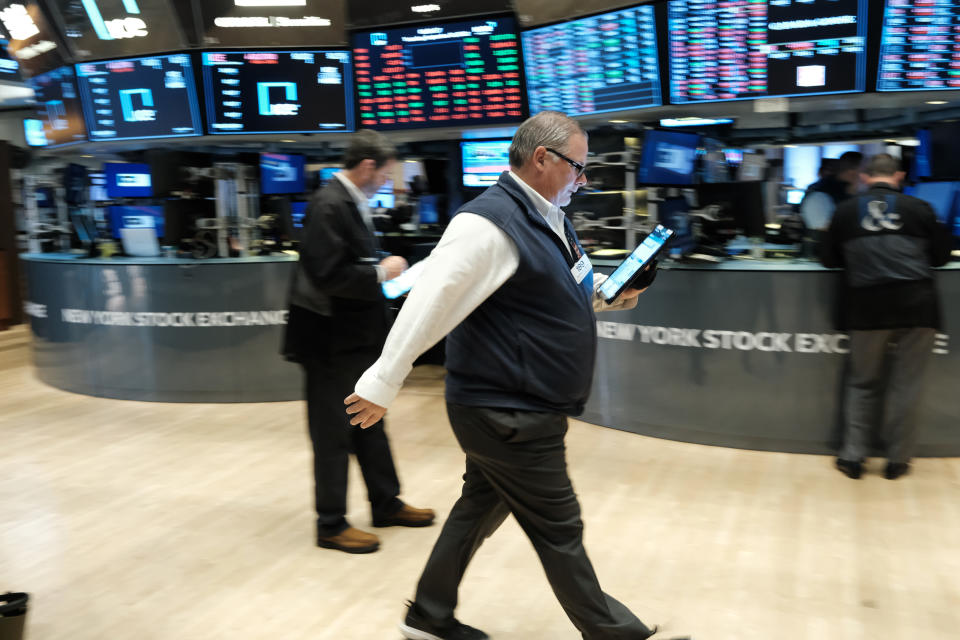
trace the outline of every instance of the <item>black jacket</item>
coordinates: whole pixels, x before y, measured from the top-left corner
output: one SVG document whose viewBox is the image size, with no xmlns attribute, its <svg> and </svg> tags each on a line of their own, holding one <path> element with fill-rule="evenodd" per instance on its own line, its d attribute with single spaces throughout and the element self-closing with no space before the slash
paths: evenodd
<svg viewBox="0 0 960 640">
<path fill-rule="evenodd" d="M 387 304 L 377 277 L 378 242 L 365 224 L 351 195 L 338 179 L 334 179 L 314 195 L 306 211 L 299 261 L 291 284 L 289 317 L 282 348 L 283 355 L 289 360 L 303 362 L 307 359 L 347 353 L 379 353 L 389 329 L 389 314 Z"/>
<path fill-rule="evenodd" d="M 844 288 L 842 296 L 840 330 L 865 330 L 918 327 L 941 328 L 939 304 L 932 267 L 945 265 L 950 259 L 952 238 L 948 229 L 938 221 L 930 205 L 925 201 L 903 194 L 886 184 L 875 184 L 868 192 L 840 204 L 822 241 L 821 256 L 824 266 L 844 268 Z"/>
</svg>

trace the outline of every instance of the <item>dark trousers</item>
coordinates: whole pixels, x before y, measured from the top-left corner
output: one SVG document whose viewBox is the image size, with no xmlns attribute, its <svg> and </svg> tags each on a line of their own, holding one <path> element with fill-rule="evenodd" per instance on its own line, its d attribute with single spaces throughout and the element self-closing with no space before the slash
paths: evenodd
<svg viewBox="0 0 960 640">
<path fill-rule="evenodd" d="M 351 394 L 357 380 L 365 369 L 377 358 L 373 355 L 369 357 L 340 357 L 323 360 L 313 360 L 303 363 L 306 376 L 306 395 L 309 430 L 314 450 L 315 500 L 318 536 L 331 536 L 340 533 L 349 526 L 345 518 L 349 457 L 350 453 L 355 454 L 367 487 L 373 517 L 390 516 L 403 505 L 398 498 L 400 487 L 383 421 L 366 429 L 350 425 L 348 416 L 345 412 L 344 398 Z"/>
<path fill-rule="evenodd" d="M 930 328 L 905 328 L 899 329 L 850 331 L 850 368 L 846 391 L 846 429 L 840 457 L 847 460 L 859 460 L 867 456 L 878 418 L 882 417 L 881 435 L 886 444 L 888 461 L 895 463 L 908 463 L 912 457 L 916 441 L 916 426 L 911 418 L 919 402 L 923 379 L 934 346 L 936 331 Z"/>
<path fill-rule="evenodd" d="M 602 591 L 582 543 L 583 531 L 579 504 L 566 469 L 564 437 L 567 429 L 567 417 L 557 414 L 470 407 L 448 403 L 448 415 L 455 434 L 466 455 L 466 472 L 461 496 L 453 508 L 440 534 L 418 585 L 415 604 L 438 624 L 451 619 L 457 603 L 458 587 L 469 562 L 483 541 L 512 513 L 534 546 L 553 590 L 569 618 L 587 640 L 640 640 L 650 635 L 650 630 L 622 604 Z"/>
</svg>

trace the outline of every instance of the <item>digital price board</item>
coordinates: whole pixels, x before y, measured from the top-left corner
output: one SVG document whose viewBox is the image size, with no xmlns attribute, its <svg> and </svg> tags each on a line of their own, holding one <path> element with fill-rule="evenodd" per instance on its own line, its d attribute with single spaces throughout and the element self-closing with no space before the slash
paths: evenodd
<svg viewBox="0 0 960 640">
<path fill-rule="evenodd" d="M 349 51 L 271 51 L 221 52 L 203 52 L 203 68 L 209 134 L 226 134 L 346 132 L 355 130 L 350 55 Z"/>
<path fill-rule="evenodd" d="M 523 93 L 523 66 L 513 18 L 492 18 L 484 20 L 464 21 L 425 26 L 356 33 L 352 36 L 361 128 L 394 129 L 517 122 L 525 116 Z"/>
<path fill-rule="evenodd" d="M 960 3 L 956 0 L 886 0 L 883 29 L 881 39 L 877 91 L 886 91 L 960 89 Z"/>
<path fill-rule="evenodd" d="M 169 55 L 97 62 L 87 62 L 76 65 L 79 86 L 90 140 L 126 140 L 151 138 L 196 136 L 202 134 L 198 99 L 190 54 Z"/>
<path fill-rule="evenodd" d="M 547 109 L 565 112 L 571 116 L 657 106 L 662 105 L 654 8 L 650 6 L 642 6 L 523 32 L 522 39 L 526 70 L 527 91 L 531 114 Z"/>
<path fill-rule="evenodd" d="M 670 0 L 668 5 L 670 100 L 676 104 L 782 96 L 783 97 L 865 91 L 867 0 L 729 0 L 719 3 L 714 0 Z"/>
</svg>

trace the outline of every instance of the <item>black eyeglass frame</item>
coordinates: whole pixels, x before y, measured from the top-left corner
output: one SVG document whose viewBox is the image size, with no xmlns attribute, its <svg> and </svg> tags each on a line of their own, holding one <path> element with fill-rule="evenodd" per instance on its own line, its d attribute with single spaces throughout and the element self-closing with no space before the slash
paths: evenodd
<svg viewBox="0 0 960 640">
<path fill-rule="evenodd" d="M 587 166 L 575 161 L 556 150 L 548 147 L 544 147 L 546 151 L 551 152 L 568 163 L 572 167 L 577 171 L 577 178 L 580 178 L 584 173 Z"/>
</svg>

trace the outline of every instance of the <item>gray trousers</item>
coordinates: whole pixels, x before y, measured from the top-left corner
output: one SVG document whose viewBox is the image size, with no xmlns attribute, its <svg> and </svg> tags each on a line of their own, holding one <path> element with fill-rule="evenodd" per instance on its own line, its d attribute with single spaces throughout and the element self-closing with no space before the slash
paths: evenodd
<svg viewBox="0 0 960 640">
<path fill-rule="evenodd" d="M 926 328 L 905 328 L 901 329 L 855 331 L 850 332 L 850 369 L 846 387 L 846 427 L 840 457 L 846 460 L 859 461 L 868 455 L 875 427 L 879 421 L 882 426 L 881 434 L 887 448 L 887 457 L 891 463 L 905 463 L 910 461 L 915 447 L 916 429 L 912 417 L 919 400 L 924 374 L 930 358 L 937 330 Z"/>
<path fill-rule="evenodd" d="M 564 437 L 567 429 L 567 417 L 558 414 L 471 407 L 447 403 L 448 415 L 455 434 L 466 455 L 466 470 L 462 492 L 445 523 L 419 582 L 415 602 L 424 613 L 439 624 L 451 619 L 458 600 L 458 588 L 468 564 L 481 543 L 512 513 L 535 548 L 553 591 L 572 622 L 587 640 L 644 640 L 652 633 L 626 606 L 603 592 L 583 546 L 583 528 L 579 505 L 566 469 Z"/>
</svg>

